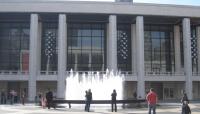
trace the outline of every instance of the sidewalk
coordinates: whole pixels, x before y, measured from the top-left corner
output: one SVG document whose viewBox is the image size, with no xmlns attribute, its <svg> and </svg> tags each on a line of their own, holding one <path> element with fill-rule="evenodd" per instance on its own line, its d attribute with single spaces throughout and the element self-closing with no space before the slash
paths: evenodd
<svg viewBox="0 0 200 114">
<path fill-rule="evenodd" d="M 119 114 L 147 114 L 147 107 L 143 108 L 129 108 L 123 109 L 119 107 L 118 108 L 118 112 L 111 112 L 109 106 L 103 107 L 105 106 L 91 106 L 91 112 L 84 112 L 84 105 L 78 106 L 73 106 L 71 109 L 67 108 L 50 109 L 50 110 L 46 108 L 47 109 L 42 109 L 42 108 L 33 104 L 27 104 L 24 106 L 20 104 L 15 104 L 13 105 L 0 105 L 0 110 L 1 114 L 114 114 L 112 113 Z M 177 103 L 160 103 L 160 106 L 157 107 L 157 114 L 181 114 L 181 105 Z M 191 103 L 190 106 L 192 110 L 192 114 L 200 114 L 200 103 Z"/>
</svg>

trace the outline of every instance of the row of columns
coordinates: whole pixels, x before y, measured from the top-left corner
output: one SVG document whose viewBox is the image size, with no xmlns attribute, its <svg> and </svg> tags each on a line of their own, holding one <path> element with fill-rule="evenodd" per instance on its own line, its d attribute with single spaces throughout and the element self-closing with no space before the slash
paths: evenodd
<svg viewBox="0 0 200 114">
<path fill-rule="evenodd" d="M 41 31 L 42 25 L 39 21 L 39 15 L 37 14 L 31 14 L 30 31 L 30 56 L 29 73 L 30 77 L 29 75 L 28 91 L 28 95 L 29 101 L 33 101 L 36 95 L 36 83 L 38 72 L 40 71 L 41 49 Z M 58 67 L 57 86 L 57 97 L 60 98 L 64 98 L 65 96 L 65 92 L 62 91 L 65 91 L 65 84 L 66 66 L 66 59 L 67 39 L 66 40 L 67 34 L 67 24 L 66 15 L 64 14 L 59 14 L 58 36 Z"/>
<path fill-rule="evenodd" d="M 131 24 L 131 28 L 132 56 L 132 71 L 137 73 L 138 77 L 137 86 L 137 93 L 140 98 L 145 98 L 145 83 L 144 78 L 145 74 L 144 61 L 144 21 L 143 16 L 136 16 L 136 24 Z M 29 100 L 33 101 L 36 94 L 36 79 L 39 71 L 40 65 L 41 56 L 41 23 L 39 22 L 39 18 L 38 14 L 31 14 L 30 31 L 30 59 L 29 70 L 30 72 L 28 88 Z M 57 88 L 57 98 L 64 98 L 65 96 L 63 90 L 65 90 L 65 73 L 67 61 L 66 60 L 67 38 L 66 40 L 67 34 L 67 19 L 65 14 L 59 14 L 58 35 L 58 65 Z M 186 86 L 185 88 L 189 98 L 192 99 L 192 61 L 191 56 L 190 25 L 190 18 L 184 18 L 182 22 L 183 28 L 183 33 L 184 61 L 185 65 L 184 70 L 186 74 Z M 114 71 L 117 71 L 117 19 L 116 15 L 109 15 L 109 22 L 107 26 L 108 27 L 107 36 L 107 68 Z M 180 41 L 180 26 L 174 26 L 174 32 L 175 54 L 175 66 L 176 72 L 181 71 L 181 64 Z M 200 39 L 200 27 L 197 30 L 197 35 Z M 200 51 L 197 52 L 200 57 Z M 199 38 L 197 43 L 200 44 Z M 200 45 L 198 45 L 198 49 L 199 49 L 200 49 Z M 200 60 L 198 62 L 200 65 Z"/>
</svg>

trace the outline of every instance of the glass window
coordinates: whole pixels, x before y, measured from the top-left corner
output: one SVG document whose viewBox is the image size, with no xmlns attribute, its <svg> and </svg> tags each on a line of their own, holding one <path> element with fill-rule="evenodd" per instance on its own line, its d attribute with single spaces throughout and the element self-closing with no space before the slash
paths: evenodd
<svg viewBox="0 0 200 114">
<path fill-rule="evenodd" d="M 174 53 L 173 32 L 173 28 L 172 26 L 164 25 L 145 25 L 145 35 L 144 39 L 145 49 L 145 69 L 146 71 L 163 72 L 173 72 L 174 70 Z"/>
<path fill-rule="evenodd" d="M 97 29 L 98 30 L 92 30 L 92 36 L 102 36 L 102 31 Z"/>
<path fill-rule="evenodd" d="M 77 59 L 75 63 L 67 62 L 67 70 L 71 70 L 70 69 L 83 71 L 88 70 L 98 70 L 100 71 L 105 69 L 101 67 L 104 66 L 105 62 L 104 60 L 105 56 L 104 52 L 105 53 L 104 49 L 105 49 L 104 45 L 105 37 L 104 33 L 105 31 L 105 24 L 101 23 L 69 23 L 68 26 L 68 32 L 72 30 L 73 30 L 73 38 L 71 34 L 68 34 L 68 45 L 69 43 L 67 50 L 68 57 L 72 55 L 69 53 L 76 53 L 77 57 L 74 58 L 78 58 Z"/>
<path fill-rule="evenodd" d="M 91 30 L 89 29 L 84 29 L 86 30 L 81 30 L 82 34 L 82 36 L 91 36 Z"/>
<path fill-rule="evenodd" d="M 159 46 L 161 46 L 160 41 L 160 39 L 153 39 L 152 37 L 152 51 L 159 51 L 161 47 Z"/>
<path fill-rule="evenodd" d="M 102 54 L 94 53 L 92 55 L 92 63 L 102 63 L 103 62 L 103 58 Z"/>
<path fill-rule="evenodd" d="M 0 70 L 20 70 L 25 71 L 23 70 L 28 70 L 28 65 L 26 65 L 30 63 L 28 61 L 29 59 L 29 40 L 30 42 L 29 35 L 29 29 L 30 24 L 25 22 L 8 22 L 10 23 L 5 22 L 4 23 L 0 23 Z M 24 52 L 26 52 L 26 57 Z"/>
<path fill-rule="evenodd" d="M 91 49 L 91 37 L 82 37 L 82 48 L 87 49 Z"/>
<path fill-rule="evenodd" d="M 95 49 L 101 49 L 103 43 L 101 37 L 94 37 L 92 40 L 92 47 Z"/>
<path fill-rule="evenodd" d="M 160 38 L 160 34 L 159 31 L 151 31 L 151 38 L 153 39 L 157 39 L 158 38 L 159 39 Z"/>
<path fill-rule="evenodd" d="M 151 52 L 147 50 L 146 52 L 145 50 L 145 60 L 146 62 L 149 61 L 151 62 L 152 58 L 151 56 Z"/>
</svg>

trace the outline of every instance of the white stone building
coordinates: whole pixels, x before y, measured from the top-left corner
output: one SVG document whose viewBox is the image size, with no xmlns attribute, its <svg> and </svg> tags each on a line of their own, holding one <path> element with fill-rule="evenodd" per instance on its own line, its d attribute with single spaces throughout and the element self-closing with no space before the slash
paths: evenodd
<svg viewBox="0 0 200 114">
<path fill-rule="evenodd" d="M 145 95 L 149 88 L 155 88 L 160 100 L 180 99 L 184 90 L 188 95 L 189 99 L 200 99 L 200 30 L 200 7 L 196 6 L 149 4 L 142 3 L 122 2 L 91 2 L 48 0 L 8 0 L 4 1 L 0 1 L 0 91 L 4 91 L 8 94 L 11 89 L 17 91 L 19 97 L 23 90 L 27 93 L 27 97 L 31 102 L 37 94 L 41 92 L 44 93 L 48 87 L 55 93 L 58 98 L 65 98 L 66 77 L 69 75 L 70 68 L 79 73 L 91 71 L 105 72 L 107 69 L 115 71 L 119 70 L 125 74 L 123 93 L 124 99 L 131 98 L 133 93 L 137 92 L 138 97 L 145 98 Z"/>
</svg>

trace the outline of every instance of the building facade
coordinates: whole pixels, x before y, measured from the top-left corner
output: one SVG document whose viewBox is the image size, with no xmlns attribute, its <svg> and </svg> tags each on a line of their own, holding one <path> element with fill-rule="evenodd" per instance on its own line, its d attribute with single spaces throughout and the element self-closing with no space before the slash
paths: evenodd
<svg viewBox="0 0 200 114">
<path fill-rule="evenodd" d="M 27 1 L 19 0 L 14 2 L 10 1 L 0 2 L 0 92 L 4 91 L 8 94 L 10 90 L 15 90 L 19 96 L 25 90 L 28 100 L 33 101 L 35 96 L 39 93 L 45 92 L 49 87 L 55 93 L 57 98 L 65 98 L 64 92 L 66 85 L 65 80 L 72 68 L 74 72 L 97 72 L 103 73 L 108 69 L 115 72 L 120 71 L 125 75 L 123 83 L 124 99 L 131 98 L 136 91 L 138 98 L 145 98 L 146 92 L 153 87 L 159 95 L 159 99 L 163 100 L 180 99 L 184 90 L 188 95 L 189 99 L 200 99 L 200 30 L 200 7 L 196 6 L 170 5 L 151 4 L 124 2 L 89 2 L 67 1 Z"/>
</svg>

